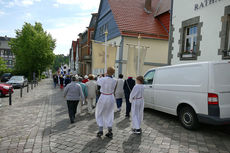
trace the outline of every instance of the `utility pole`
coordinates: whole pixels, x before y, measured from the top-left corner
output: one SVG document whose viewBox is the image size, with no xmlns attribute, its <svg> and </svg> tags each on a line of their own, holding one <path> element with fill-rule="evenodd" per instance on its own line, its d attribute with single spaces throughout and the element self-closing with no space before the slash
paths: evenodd
<svg viewBox="0 0 230 153">
<path fill-rule="evenodd" d="M 141 75 L 140 74 L 140 46 L 141 44 L 140 43 L 141 37 L 139 33 L 138 40 L 138 58 L 137 71 L 137 76 Z"/>
<path fill-rule="evenodd" d="M 107 41 L 108 31 L 107 28 L 104 34 L 105 34 L 105 68 L 104 73 L 107 73 Z"/>
</svg>

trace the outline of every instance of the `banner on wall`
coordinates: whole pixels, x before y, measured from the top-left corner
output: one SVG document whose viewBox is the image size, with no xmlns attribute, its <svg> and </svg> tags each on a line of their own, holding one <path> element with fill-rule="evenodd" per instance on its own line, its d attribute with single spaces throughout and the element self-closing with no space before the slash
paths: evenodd
<svg viewBox="0 0 230 153">
<path fill-rule="evenodd" d="M 105 65 L 105 45 L 104 43 L 92 42 L 92 63 L 93 69 L 104 69 Z M 107 67 L 114 67 L 115 65 L 117 50 L 117 46 L 108 45 L 107 48 Z"/>
<path fill-rule="evenodd" d="M 138 62 L 138 47 L 134 45 L 128 45 L 128 54 L 127 63 L 126 72 L 126 76 L 135 77 L 137 76 Z M 143 69 L 146 55 L 147 51 L 147 47 L 141 47 L 140 50 L 140 59 L 139 57 L 140 65 L 140 74 L 142 74 Z"/>
</svg>

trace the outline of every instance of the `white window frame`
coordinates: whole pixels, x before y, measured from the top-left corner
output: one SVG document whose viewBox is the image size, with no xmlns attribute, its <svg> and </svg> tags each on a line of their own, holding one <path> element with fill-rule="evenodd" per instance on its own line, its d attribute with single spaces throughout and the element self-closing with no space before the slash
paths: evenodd
<svg viewBox="0 0 230 153">
<path fill-rule="evenodd" d="M 197 25 L 190 25 L 192 26 L 185 27 L 184 34 L 184 43 L 183 52 L 182 54 L 184 55 L 182 55 L 184 58 L 189 57 L 193 57 L 197 51 L 197 47 L 196 49 L 194 52 L 194 44 L 193 46 L 194 42 L 194 39 L 196 39 L 196 43 L 197 43 L 197 39 L 198 31 L 197 33 L 198 27 Z M 191 39 L 191 44 L 189 54 L 187 54 L 187 39 Z M 187 35 L 187 33 L 188 29 L 193 28 L 196 27 L 196 33 L 194 33 Z M 192 53 L 191 51 L 192 48 Z M 197 44 L 195 45 L 197 46 Z"/>
</svg>

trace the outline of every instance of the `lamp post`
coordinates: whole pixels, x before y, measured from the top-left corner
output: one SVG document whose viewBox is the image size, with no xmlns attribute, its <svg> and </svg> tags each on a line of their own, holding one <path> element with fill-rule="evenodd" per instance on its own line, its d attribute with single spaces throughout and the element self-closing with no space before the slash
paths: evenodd
<svg viewBox="0 0 230 153">
<path fill-rule="evenodd" d="M 107 41 L 108 31 L 107 28 L 104 34 L 105 34 L 105 68 L 104 72 L 107 73 Z"/>
<path fill-rule="evenodd" d="M 141 37 L 139 33 L 138 40 L 138 59 L 137 70 L 137 74 L 139 77 L 140 73 L 140 43 Z"/>
</svg>

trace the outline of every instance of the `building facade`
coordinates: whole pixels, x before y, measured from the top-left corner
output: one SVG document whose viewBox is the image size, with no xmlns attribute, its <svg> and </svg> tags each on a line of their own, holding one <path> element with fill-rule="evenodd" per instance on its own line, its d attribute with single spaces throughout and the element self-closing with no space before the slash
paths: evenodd
<svg viewBox="0 0 230 153">
<path fill-rule="evenodd" d="M 6 37 L 0 37 L 0 57 L 3 58 L 6 63 L 8 69 L 9 68 L 13 68 L 14 66 L 15 60 L 15 56 L 11 50 L 11 48 L 8 43 L 9 43 L 9 42 L 11 38 L 4 36 Z"/>
<path fill-rule="evenodd" d="M 87 29 L 84 33 L 80 33 L 79 36 L 79 44 L 78 53 L 77 53 L 79 57 L 78 60 L 79 65 L 79 69 L 78 73 L 82 75 L 87 75 L 92 73 L 92 39 L 94 38 L 95 24 L 96 26 L 97 16 L 99 14 L 95 13 L 90 14 L 92 15 L 90 23 Z"/>
<path fill-rule="evenodd" d="M 78 48 L 76 47 L 78 47 L 77 43 L 79 42 L 77 41 L 72 41 L 72 42 L 69 55 L 69 68 L 71 73 L 73 74 L 77 74 L 78 72 L 78 57 L 77 52 Z"/>
<path fill-rule="evenodd" d="M 182 0 L 174 0 L 173 5 L 172 21 L 170 34 L 169 55 L 171 60 L 171 64 L 187 63 L 191 62 L 206 61 L 213 61 L 230 60 L 230 0 L 192 0 L 188 1 Z"/>
<path fill-rule="evenodd" d="M 170 0 L 163 0 L 165 1 L 157 0 L 153 1 L 149 0 L 133 0 L 131 5 L 129 0 L 101 0 L 96 27 L 95 35 L 94 40 L 100 42 L 105 42 L 105 31 L 108 31 L 107 40 L 108 38 L 108 44 L 119 46 L 117 48 L 116 64 L 115 65 L 116 75 L 123 73 L 127 78 L 129 74 L 127 72 L 130 68 L 128 64 L 129 60 L 130 53 L 129 51 L 131 47 L 138 48 L 138 42 L 140 42 L 140 46 L 147 49 L 143 64 L 141 67 L 140 74 L 142 75 L 150 68 L 168 65 L 168 41 L 169 33 L 170 11 Z M 102 73 L 103 69 L 92 69 L 94 74 Z M 135 73 L 132 77 L 136 77 Z"/>
</svg>

